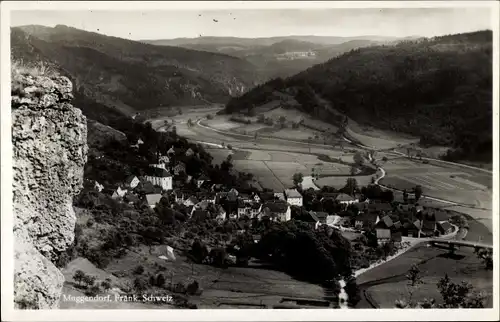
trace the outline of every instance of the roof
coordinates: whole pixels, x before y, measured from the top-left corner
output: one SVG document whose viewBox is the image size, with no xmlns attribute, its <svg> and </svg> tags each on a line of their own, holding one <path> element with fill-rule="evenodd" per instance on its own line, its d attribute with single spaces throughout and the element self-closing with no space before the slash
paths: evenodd
<svg viewBox="0 0 500 322">
<path fill-rule="evenodd" d="M 390 239 L 391 237 L 391 231 L 388 229 L 383 229 L 379 228 L 377 229 L 376 230 L 376 235 L 377 239 Z"/>
<path fill-rule="evenodd" d="M 171 177 L 170 173 L 164 169 L 155 167 L 148 167 L 145 172 L 146 176 L 161 177 Z"/>
<path fill-rule="evenodd" d="M 175 167 L 175 168 L 179 168 L 180 167 L 185 168 L 185 164 L 182 162 L 178 162 Z"/>
<path fill-rule="evenodd" d="M 389 203 L 370 203 L 365 206 L 366 207 L 370 210 L 375 211 L 392 211 L 392 205 Z"/>
<path fill-rule="evenodd" d="M 196 204 L 198 203 L 198 199 L 194 196 L 190 196 L 187 200 L 191 201 L 192 203 Z"/>
<path fill-rule="evenodd" d="M 321 194 L 322 196 L 322 198 L 328 199 L 326 198 L 331 198 L 335 199 L 339 193 L 336 193 L 326 192 Z"/>
<path fill-rule="evenodd" d="M 442 222 L 438 222 L 437 225 L 442 228 L 442 229 L 446 231 L 447 230 L 453 227 L 451 225 L 448 221 L 444 221 Z"/>
<path fill-rule="evenodd" d="M 356 221 L 362 221 L 364 225 L 365 224 L 375 224 L 376 221 L 378 216 L 376 214 L 370 213 L 364 213 L 366 214 L 362 214 L 356 217 Z"/>
<path fill-rule="evenodd" d="M 414 227 L 417 229 L 421 229 L 422 225 L 421 221 L 419 220 L 417 220 L 413 222 Z M 410 228 L 412 228 L 411 226 Z"/>
<path fill-rule="evenodd" d="M 261 206 L 261 204 L 257 203 L 252 203 L 251 206 L 252 209 L 259 209 Z"/>
<path fill-rule="evenodd" d="M 395 232 L 391 234 L 391 240 L 395 242 L 401 242 L 402 240 L 402 233 L 400 232 Z"/>
<path fill-rule="evenodd" d="M 133 178 L 137 178 L 137 176 L 133 175 L 131 175 L 127 177 L 125 181 L 125 183 L 129 184 L 135 179 Z"/>
<path fill-rule="evenodd" d="M 284 194 L 285 194 L 287 198 L 302 198 L 302 195 L 295 189 L 285 189 Z"/>
<path fill-rule="evenodd" d="M 285 213 L 287 210 L 289 206 L 285 203 L 279 202 L 268 202 L 264 204 L 263 203 L 262 209 L 269 208 L 269 210 L 273 213 Z"/>
<path fill-rule="evenodd" d="M 146 196 L 146 200 L 149 205 L 153 205 L 157 203 L 161 200 L 162 196 L 161 194 L 147 194 Z"/>
<path fill-rule="evenodd" d="M 400 229 L 402 226 L 401 222 L 399 221 L 398 221 L 394 223 L 394 228 L 396 229 Z"/>
<path fill-rule="evenodd" d="M 328 213 L 324 212 L 315 212 L 316 217 L 321 221 L 325 221 L 326 223 L 326 219 L 329 215 Z"/>
<path fill-rule="evenodd" d="M 388 216 L 383 216 L 380 221 L 381 222 L 388 228 L 391 228 L 389 227 L 393 226 L 393 222 L 391 218 Z"/>
<path fill-rule="evenodd" d="M 424 219 L 422 222 L 422 229 L 429 230 L 434 230 L 436 222 L 435 221 L 427 220 L 429 219 Z"/>
<path fill-rule="evenodd" d="M 327 215 L 326 222 L 327 224 L 331 224 L 336 225 L 340 223 L 342 219 L 343 218 L 337 215 L 329 215 L 328 217 Z"/>
<path fill-rule="evenodd" d="M 319 219 L 314 212 L 309 212 L 310 217 L 314 220 L 313 221 L 317 222 L 321 221 Z"/>
<path fill-rule="evenodd" d="M 203 174 L 196 180 L 210 180 L 210 178 L 204 174 Z"/>
<path fill-rule="evenodd" d="M 355 199 L 350 196 L 344 193 L 341 193 L 336 196 L 335 200 L 340 201 L 352 201 Z"/>
<path fill-rule="evenodd" d="M 124 197 L 125 200 L 129 202 L 135 202 L 139 201 L 139 198 L 134 194 L 130 193 L 126 193 Z"/>
<path fill-rule="evenodd" d="M 208 217 L 208 212 L 205 210 L 200 209 L 196 209 L 193 213 L 191 218 L 203 220 L 204 219 Z"/>
</svg>

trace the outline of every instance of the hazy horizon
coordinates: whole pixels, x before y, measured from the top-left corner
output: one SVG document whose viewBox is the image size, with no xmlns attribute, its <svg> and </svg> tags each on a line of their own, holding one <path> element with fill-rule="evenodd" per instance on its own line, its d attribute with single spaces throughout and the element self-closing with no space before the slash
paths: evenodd
<svg viewBox="0 0 500 322">
<path fill-rule="evenodd" d="M 294 9 L 278 10 L 274 9 L 216 10 L 111 11 L 96 10 L 62 11 L 19 10 L 11 12 L 11 26 L 40 25 L 51 27 L 58 25 L 65 25 L 88 31 L 134 40 L 150 40 L 184 38 L 213 37 L 261 38 L 295 36 L 319 36 L 342 37 L 376 36 L 400 38 L 405 37 L 429 37 L 491 29 L 491 12 L 489 8 L 384 8 L 380 9 L 364 8 L 356 9 L 328 8 L 326 9 Z"/>
</svg>

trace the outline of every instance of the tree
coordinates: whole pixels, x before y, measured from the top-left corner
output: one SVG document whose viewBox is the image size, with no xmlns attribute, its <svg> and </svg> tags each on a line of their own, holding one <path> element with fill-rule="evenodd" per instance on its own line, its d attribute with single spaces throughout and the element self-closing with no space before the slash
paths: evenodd
<svg viewBox="0 0 500 322">
<path fill-rule="evenodd" d="M 156 286 L 161 287 L 163 287 L 166 281 L 166 280 L 163 274 L 159 273 L 156 279 Z"/>
<path fill-rule="evenodd" d="M 194 125 L 192 119 L 190 119 L 192 118 L 188 119 L 187 123 L 188 127 L 192 127 Z"/>
<path fill-rule="evenodd" d="M 101 282 L 101 286 L 105 292 L 111 288 L 111 279 L 107 278 L 105 280 Z"/>
<path fill-rule="evenodd" d="M 301 173 L 296 173 L 294 174 L 292 179 L 293 179 L 294 186 L 298 187 L 302 182 L 303 180 L 303 174 Z"/>
<path fill-rule="evenodd" d="M 412 265 L 412 266 L 407 273 L 406 277 L 408 282 L 408 288 L 409 298 L 408 303 L 411 307 L 412 303 L 412 297 L 415 290 L 417 286 L 423 283 L 421 274 L 420 270 L 416 264 Z"/>
<path fill-rule="evenodd" d="M 415 188 L 414 193 L 415 193 L 415 197 L 416 201 L 418 201 L 422 195 L 422 187 L 419 185 L 418 184 Z"/>
<path fill-rule="evenodd" d="M 346 180 L 346 184 L 343 189 L 348 192 L 351 196 L 354 196 L 354 192 L 356 191 L 358 187 L 357 180 L 354 178 L 349 178 Z"/>
<path fill-rule="evenodd" d="M 231 154 L 230 154 L 226 157 L 226 161 L 229 163 L 231 163 L 233 158 Z"/>
<path fill-rule="evenodd" d="M 437 286 L 442 297 L 444 302 L 443 307 L 446 308 L 484 308 L 484 296 L 481 295 L 474 292 L 472 285 L 466 282 L 462 281 L 460 284 L 451 282 L 451 281 L 447 274 L 438 282 Z"/>
<path fill-rule="evenodd" d="M 361 166 L 364 164 L 364 159 L 361 153 L 361 151 L 360 153 L 359 151 L 354 154 L 353 159 L 356 165 Z"/>
<path fill-rule="evenodd" d="M 86 276 L 86 274 L 81 270 L 77 270 L 74 275 L 73 278 L 80 286 L 82 282 L 83 282 Z"/>
<path fill-rule="evenodd" d="M 357 175 L 356 174 L 358 170 L 356 166 L 351 166 L 350 168 L 350 172 L 351 176 Z"/>
<path fill-rule="evenodd" d="M 198 263 L 202 263 L 209 254 L 207 246 L 198 239 L 195 239 L 191 247 L 191 254 L 196 262 Z"/>
<path fill-rule="evenodd" d="M 86 275 L 83 280 L 83 281 L 86 285 L 87 289 L 88 288 L 94 285 L 95 281 L 96 281 L 96 277 L 94 276 Z"/>
<path fill-rule="evenodd" d="M 482 260 L 485 265 L 485 268 L 489 270 L 492 270 L 493 268 L 493 257 L 492 259 L 493 254 L 493 250 L 491 249 L 479 249 L 476 253 L 478 258 Z"/>
<path fill-rule="evenodd" d="M 137 277 L 134 281 L 134 285 L 133 283 L 134 288 L 137 293 L 141 293 L 145 291 L 148 287 L 148 282 L 143 278 Z"/>
<path fill-rule="evenodd" d="M 282 115 L 282 116 L 279 117 L 279 121 L 281 128 L 284 128 L 286 124 L 286 117 Z"/>
<path fill-rule="evenodd" d="M 138 265 L 134 270 L 134 274 L 139 275 L 143 274 L 145 270 L 143 266 L 142 265 Z"/>
<path fill-rule="evenodd" d="M 405 188 L 403 191 L 403 200 L 405 204 L 408 202 L 408 194 Z"/>
<path fill-rule="evenodd" d="M 189 295 L 196 295 L 196 294 L 199 290 L 199 284 L 196 280 L 189 284 L 188 285 L 186 289 L 186 293 Z"/>
</svg>

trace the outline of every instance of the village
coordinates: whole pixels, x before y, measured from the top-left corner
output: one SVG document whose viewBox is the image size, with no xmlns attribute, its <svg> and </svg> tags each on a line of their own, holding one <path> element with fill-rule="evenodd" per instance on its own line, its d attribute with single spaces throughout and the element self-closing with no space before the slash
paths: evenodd
<svg viewBox="0 0 500 322">
<path fill-rule="evenodd" d="M 184 158 L 195 157 L 195 152 L 190 148 L 184 151 L 177 150 L 172 146 L 165 155 L 157 155 L 157 163 L 150 164 L 144 176 L 131 175 L 121 184 L 114 187 L 105 187 L 97 181 L 92 182 L 94 189 L 117 201 L 136 207 L 146 206 L 153 210 L 163 199 L 173 209 L 184 214 L 189 218 L 215 219 L 220 223 L 230 221 L 234 223 L 239 233 L 247 232 L 250 222 L 270 221 L 277 222 L 285 222 L 295 219 L 308 223 L 315 231 L 323 226 L 340 231 L 348 239 L 352 241 L 359 239 L 362 234 L 373 233 L 376 237 L 377 245 L 381 246 L 390 242 L 396 246 L 400 245 L 403 237 L 417 238 L 432 237 L 451 234 L 456 228 L 447 220 L 437 220 L 448 216 L 438 216 L 445 210 L 427 209 L 418 203 L 419 196 L 406 192 L 402 200 L 395 200 L 391 196 L 389 200 L 380 193 L 381 188 L 375 185 L 368 187 L 376 193 L 366 193 L 367 189 L 356 189 L 351 195 L 340 191 L 332 192 L 328 187 L 319 191 L 312 189 L 302 190 L 300 186 L 280 191 L 257 191 L 251 188 L 240 191 L 233 187 L 211 182 L 209 176 L 203 173 L 198 176 L 186 175 L 186 164 L 177 160 L 176 153 L 182 153 Z M 137 149 L 144 142 L 140 139 L 131 147 Z M 260 235 L 253 235 L 255 243 L 260 240 Z"/>
</svg>

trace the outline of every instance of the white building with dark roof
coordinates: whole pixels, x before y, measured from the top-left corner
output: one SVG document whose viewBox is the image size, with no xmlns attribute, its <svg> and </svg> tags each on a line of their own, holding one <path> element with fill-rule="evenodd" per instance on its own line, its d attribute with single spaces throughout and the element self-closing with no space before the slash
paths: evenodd
<svg viewBox="0 0 500 322">
<path fill-rule="evenodd" d="M 172 190 L 172 176 L 164 169 L 154 167 L 150 167 L 146 172 L 146 176 L 145 174 L 144 179 L 150 182 L 154 185 L 157 185 L 161 187 L 164 191 Z"/>
<path fill-rule="evenodd" d="M 286 189 L 284 192 L 285 198 L 286 196 L 286 201 L 291 205 L 293 205 L 301 207 L 303 204 L 303 198 L 301 194 L 295 189 Z"/>
</svg>

